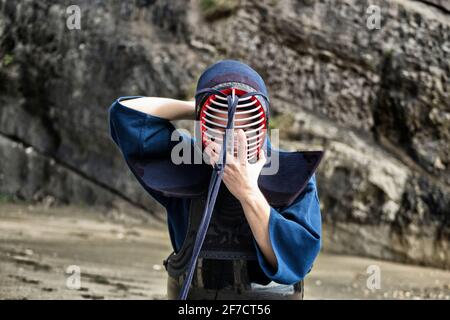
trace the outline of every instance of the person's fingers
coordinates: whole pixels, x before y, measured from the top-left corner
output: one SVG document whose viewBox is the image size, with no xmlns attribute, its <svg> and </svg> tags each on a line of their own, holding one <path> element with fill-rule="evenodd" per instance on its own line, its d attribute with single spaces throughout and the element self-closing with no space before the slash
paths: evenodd
<svg viewBox="0 0 450 320">
<path fill-rule="evenodd" d="M 232 168 L 236 167 L 236 160 L 232 154 L 228 151 L 227 150 L 226 157 L 226 166 L 228 166 Z"/>
<path fill-rule="evenodd" d="M 239 162 L 244 165 L 247 164 L 247 141 L 245 133 L 241 128 L 237 132 L 237 152 Z"/>
<path fill-rule="evenodd" d="M 218 154 L 220 151 L 221 145 L 222 144 L 216 141 L 211 140 L 210 138 L 206 138 L 205 141 L 205 145 L 206 147 L 211 146 Z"/>
<path fill-rule="evenodd" d="M 205 146 L 203 152 L 209 156 L 210 156 L 213 150 L 213 145 L 209 143 L 210 144 L 206 144 L 205 142 Z"/>
<path fill-rule="evenodd" d="M 219 157 L 220 156 L 214 153 L 210 158 L 211 165 L 214 166 L 218 163 Z"/>
<path fill-rule="evenodd" d="M 267 160 L 265 154 L 264 150 L 262 149 L 261 149 L 258 154 L 258 162 L 257 160 L 256 164 L 261 166 L 262 167 L 264 166 Z"/>
<path fill-rule="evenodd" d="M 204 152 L 208 157 L 207 158 L 210 164 L 214 166 L 215 163 L 217 162 L 219 155 L 215 150 L 217 147 L 218 146 L 215 146 L 213 142 L 211 142 L 205 147 Z"/>
<path fill-rule="evenodd" d="M 266 158 L 264 149 L 261 148 L 259 151 L 258 156 L 259 160 L 257 161 L 266 161 Z"/>
<path fill-rule="evenodd" d="M 214 152 L 212 155 L 213 166 L 217 164 L 222 163 L 222 158 L 221 160 L 220 154 Z"/>
</svg>

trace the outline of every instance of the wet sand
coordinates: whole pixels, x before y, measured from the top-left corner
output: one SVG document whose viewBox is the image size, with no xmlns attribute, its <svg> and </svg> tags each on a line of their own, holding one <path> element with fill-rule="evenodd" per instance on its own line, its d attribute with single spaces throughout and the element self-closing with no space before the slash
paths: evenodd
<svg viewBox="0 0 450 320">
<path fill-rule="evenodd" d="M 1 204 L 0 209 L 0 299 L 166 299 L 166 274 L 161 261 L 172 251 L 166 226 L 156 221 L 153 226 L 130 219 L 113 219 L 92 209 L 68 207 L 47 208 L 43 206 L 32 206 L 12 204 Z M 405 265 L 370 259 L 321 253 L 305 282 L 305 299 L 450 299 L 450 271 L 414 266 Z M 371 265 L 379 266 L 381 273 L 380 289 L 369 290 L 366 285 L 368 275 L 367 268 Z M 66 273 L 68 266 L 79 266 L 81 273 L 81 285 L 79 289 L 70 288 L 71 275 Z"/>
</svg>

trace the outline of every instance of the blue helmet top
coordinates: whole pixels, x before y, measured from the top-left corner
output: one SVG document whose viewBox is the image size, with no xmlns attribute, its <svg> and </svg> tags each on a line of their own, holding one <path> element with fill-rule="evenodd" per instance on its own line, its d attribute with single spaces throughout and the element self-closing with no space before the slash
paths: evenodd
<svg viewBox="0 0 450 320">
<path fill-rule="evenodd" d="M 256 71 L 249 66 L 237 60 L 222 60 L 207 67 L 200 77 L 197 84 L 197 91 L 206 88 L 212 88 L 223 83 L 236 82 L 245 84 L 262 93 L 268 97 L 267 89 L 263 79 Z"/>
</svg>

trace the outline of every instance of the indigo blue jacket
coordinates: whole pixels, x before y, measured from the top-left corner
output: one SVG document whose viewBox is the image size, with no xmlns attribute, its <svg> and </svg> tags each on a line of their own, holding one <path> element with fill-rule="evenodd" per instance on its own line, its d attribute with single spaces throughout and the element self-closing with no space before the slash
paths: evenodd
<svg viewBox="0 0 450 320">
<path fill-rule="evenodd" d="M 271 244 L 278 262 L 278 268 L 274 269 L 265 258 L 255 240 L 254 242 L 260 267 L 267 278 L 281 284 L 293 284 L 303 279 L 310 270 L 315 259 L 320 251 L 321 241 L 321 218 L 319 200 L 316 185 L 315 176 L 312 176 L 305 189 L 289 207 L 283 209 L 271 207 L 269 222 L 269 232 Z M 150 157 L 170 154 L 171 146 L 171 135 L 175 128 L 170 121 L 129 108 L 119 102 L 134 97 L 123 97 L 116 100 L 109 109 L 110 133 L 126 160 L 132 156 L 141 156 Z M 187 231 L 189 207 L 191 199 L 168 197 L 146 188 L 150 195 L 166 209 L 169 232 L 173 248 L 177 252 L 181 247 Z M 144 181 L 136 175 L 139 182 L 145 187 Z"/>
</svg>

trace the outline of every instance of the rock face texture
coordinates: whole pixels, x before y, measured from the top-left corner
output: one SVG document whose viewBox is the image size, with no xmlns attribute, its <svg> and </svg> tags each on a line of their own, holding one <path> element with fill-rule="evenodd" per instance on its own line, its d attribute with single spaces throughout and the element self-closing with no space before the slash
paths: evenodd
<svg viewBox="0 0 450 320">
<path fill-rule="evenodd" d="M 280 127 L 281 146 L 287 149 L 326 149 L 326 155 L 317 175 L 324 221 L 324 250 L 370 256 L 399 261 L 450 268 L 450 9 L 447 1 L 373 0 L 319 0 L 166 1 L 59 1 L 0 0 L 0 192 L 1 196 L 36 201 L 54 200 L 58 203 L 77 203 L 115 207 L 130 204 L 156 214 L 160 209 L 135 182 L 109 137 L 107 115 L 109 105 L 119 96 L 136 95 L 189 98 L 194 90 L 197 76 L 210 63 L 223 58 L 239 59 L 253 66 L 267 82 L 272 100 L 272 127 Z M 80 10 L 80 29 L 69 29 L 67 19 L 73 19 L 74 11 L 66 8 L 76 4 Z M 374 19 L 379 17 L 379 29 L 374 28 Z"/>
</svg>

